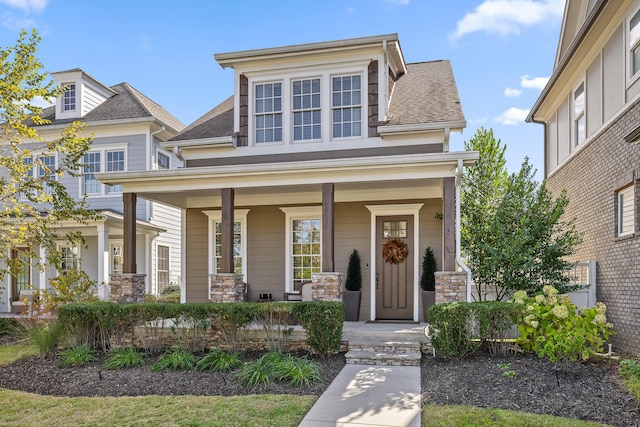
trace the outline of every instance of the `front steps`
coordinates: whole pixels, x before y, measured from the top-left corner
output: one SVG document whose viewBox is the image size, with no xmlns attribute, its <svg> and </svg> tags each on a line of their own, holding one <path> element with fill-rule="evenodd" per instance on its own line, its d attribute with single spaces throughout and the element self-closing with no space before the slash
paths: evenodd
<svg viewBox="0 0 640 427">
<path fill-rule="evenodd" d="M 421 348 L 421 343 L 418 341 L 390 341 L 371 338 L 349 340 L 349 351 L 345 354 L 346 364 L 376 365 L 397 366 L 419 366 L 422 357 Z"/>
</svg>

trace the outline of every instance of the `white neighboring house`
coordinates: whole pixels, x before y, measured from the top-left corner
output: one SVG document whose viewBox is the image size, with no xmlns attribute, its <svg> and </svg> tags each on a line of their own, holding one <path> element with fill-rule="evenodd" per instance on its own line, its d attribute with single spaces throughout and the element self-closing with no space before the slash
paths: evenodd
<svg viewBox="0 0 640 427">
<path fill-rule="evenodd" d="M 51 74 L 55 82 L 67 89 L 54 105 L 44 110 L 42 117 L 50 120 L 50 124 L 35 127 L 44 140 L 56 138 L 69 123 L 75 120 L 84 122 L 86 126 L 83 133 L 93 135 L 92 147 L 85 157 L 86 170 L 81 178 L 67 176 L 62 179 L 70 195 L 79 199 L 86 194 L 89 208 L 101 212 L 101 219 L 85 225 L 74 223 L 64 224 L 66 229 L 80 230 L 86 240 L 86 246 L 66 247 L 61 241 L 66 268 L 80 267 L 99 284 L 108 283 L 110 273 L 122 273 L 123 233 L 123 202 L 122 187 L 103 184 L 94 177 L 96 173 L 106 172 L 143 171 L 159 169 L 174 169 L 182 167 L 182 162 L 173 154 L 161 148 L 159 144 L 177 135 L 184 127 L 181 122 L 159 105 L 125 82 L 108 87 L 78 68 Z M 156 294 L 172 283 L 181 284 L 181 210 L 166 205 L 137 198 L 136 254 L 138 273 L 146 275 L 146 292 Z M 0 292 L 0 311 L 11 311 L 11 301 L 16 300 L 23 289 L 45 289 L 50 279 L 59 273 L 52 268 L 42 272 L 34 264 L 30 263 L 18 277 L 7 276 Z M 51 162 L 58 162 L 58 153 L 46 153 L 34 145 L 34 156 L 47 154 Z M 108 286 L 99 286 L 99 296 L 106 300 L 109 295 Z M 11 256 L 21 256 L 19 247 Z"/>
</svg>

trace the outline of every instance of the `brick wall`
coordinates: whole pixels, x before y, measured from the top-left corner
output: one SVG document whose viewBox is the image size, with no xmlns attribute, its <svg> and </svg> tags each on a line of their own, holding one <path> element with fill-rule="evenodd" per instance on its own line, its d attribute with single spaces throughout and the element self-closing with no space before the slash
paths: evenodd
<svg viewBox="0 0 640 427">
<path fill-rule="evenodd" d="M 564 219 L 576 218 L 576 227 L 583 233 L 584 239 L 571 261 L 586 261 L 594 258 L 597 262 L 597 299 L 608 306 L 607 319 L 614 324 L 615 335 L 611 339 L 615 349 L 627 351 L 633 354 L 640 352 L 640 255 L 640 243 L 637 201 L 640 194 L 636 190 L 636 232 L 632 237 L 616 238 L 616 190 L 640 178 L 640 144 L 624 142 L 624 136 L 640 125 L 640 102 L 635 102 L 623 114 L 577 153 L 548 179 L 548 187 L 556 196 L 562 189 L 566 189 L 569 202 Z"/>
</svg>

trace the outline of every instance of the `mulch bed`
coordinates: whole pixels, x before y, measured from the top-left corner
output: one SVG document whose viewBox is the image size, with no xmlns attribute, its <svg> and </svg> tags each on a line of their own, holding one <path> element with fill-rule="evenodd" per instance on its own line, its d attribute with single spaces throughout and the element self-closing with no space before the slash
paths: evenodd
<svg viewBox="0 0 640 427">
<path fill-rule="evenodd" d="M 461 361 L 447 361 L 429 356 L 422 359 L 422 374 L 423 404 L 431 403 L 445 405 L 469 405 L 479 407 L 491 407 L 594 421 L 616 426 L 640 426 L 640 415 L 637 402 L 622 386 L 617 372 L 618 362 L 611 360 L 583 363 L 558 364 L 558 371 L 554 364 L 533 355 L 517 355 L 505 357 L 493 357 L 486 354 L 477 354 Z M 504 376 L 505 371 L 515 371 L 515 377 L 511 378 Z"/>
</svg>

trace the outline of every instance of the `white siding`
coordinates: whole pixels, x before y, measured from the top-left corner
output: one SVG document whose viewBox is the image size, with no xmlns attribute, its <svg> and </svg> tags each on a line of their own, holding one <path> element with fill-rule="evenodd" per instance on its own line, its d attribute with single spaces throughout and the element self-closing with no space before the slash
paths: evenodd
<svg viewBox="0 0 640 427">
<path fill-rule="evenodd" d="M 98 92 L 92 87 L 86 84 L 82 85 L 81 111 L 83 116 L 91 111 L 107 99 L 105 96 Z"/>
<path fill-rule="evenodd" d="M 558 110 L 557 115 L 557 122 L 558 134 L 557 138 L 558 144 L 558 163 L 562 162 L 569 156 L 571 143 L 570 134 L 570 126 L 569 103 L 567 98 L 565 100 Z"/>
<path fill-rule="evenodd" d="M 181 256 L 182 252 L 181 243 L 181 210 L 170 206 L 154 202 L 152 205 L 152 224 L 156 225 L 167 230 L 167 232 L 162 233 L 155 239 L 155 243 L 152 247 L 152 254 L 153 264 L 151 267 L 151 276 L 153 277 L 154 289 L 156 289 L 156 269 L 157 263 L 156 261 L 157 245 L 169 246 L 170 250 L 170 262 L 169 283 L 174 282 L 178 284 L 182 284 L 181 271 Z"/>
<path fill-rule="evenodd" d="M 602 124 L 602 70 L 601 55 L 598 55 L 587 70 L 586 85 L 586 114 L 587 138 L 594 134 L 597 129 L 599 129 Z"/>
<path fill-rule="evenodd" d="M 547 171 L 550 172 L 556 168 L 558 164 L 558 141 L 557 136 L 558 128 L 557 124 L 556 115 L 554 115 L 547 125 Z"/>
<path fill-rule="evenodd" d="M 611 118 L 624 104 L 625 88 L 624 57 L 625 59 L 624 39 L 623 26 L 621 25 L 605 46 L 602 52 L 603 58 L 603 67 L 602 74 L 604 100 L 603 106 L 604 122 Z"/>
</svg>

